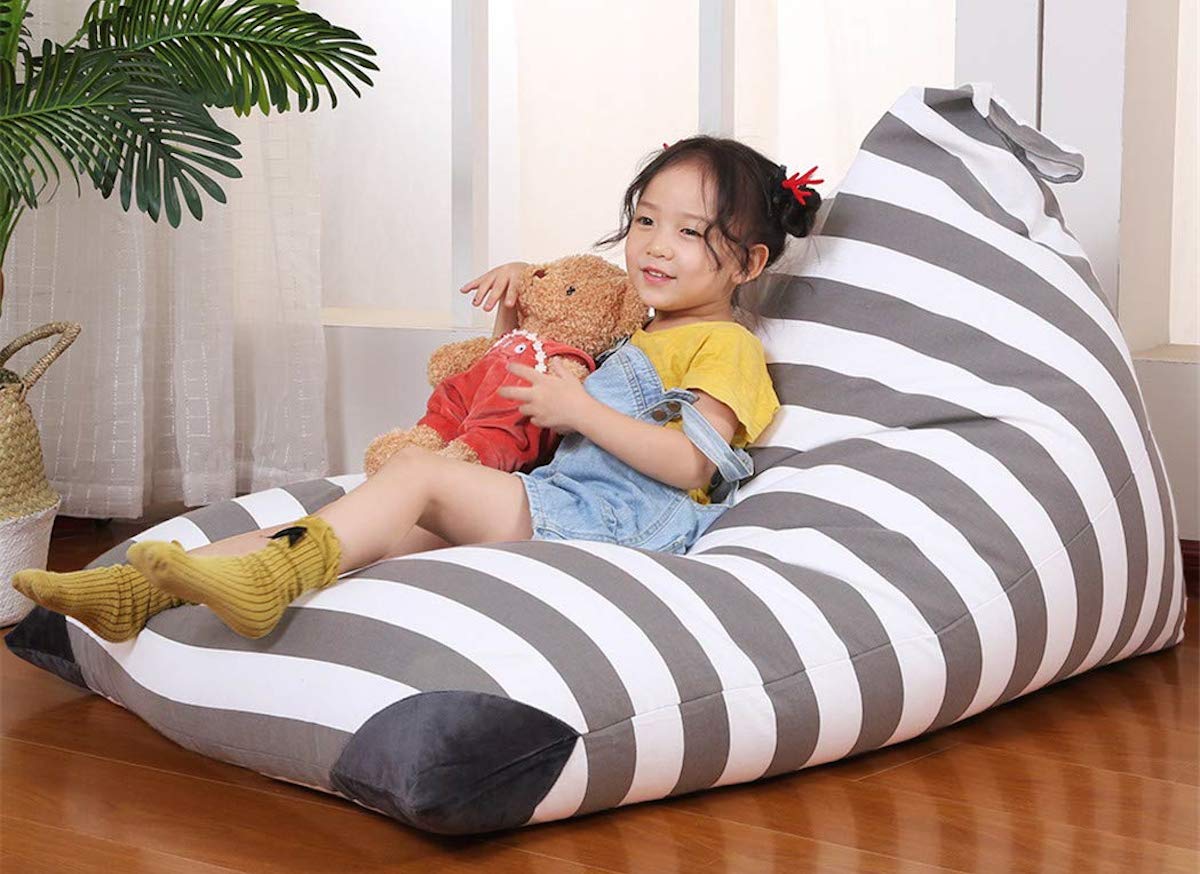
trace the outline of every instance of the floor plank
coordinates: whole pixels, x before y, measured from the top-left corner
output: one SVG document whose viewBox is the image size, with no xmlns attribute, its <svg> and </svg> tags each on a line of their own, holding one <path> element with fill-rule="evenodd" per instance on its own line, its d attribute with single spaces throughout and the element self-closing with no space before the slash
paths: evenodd
<svg viewBox="0 0 1200 874">
<path fill-rule="evenodd" d="M 1200 848 L 1196 828 L 1200 811 L 1195 787 L 1063 762 L 1049 758 L 963 744 L 859 781 L 866 786 L 880 786 L 958 801 L 970 801 L 980 808 L 1018 813 L 1036 808 L 1040 820 L 1094 829 L 1121 836 L 1195 850 Z"/>
</svg>

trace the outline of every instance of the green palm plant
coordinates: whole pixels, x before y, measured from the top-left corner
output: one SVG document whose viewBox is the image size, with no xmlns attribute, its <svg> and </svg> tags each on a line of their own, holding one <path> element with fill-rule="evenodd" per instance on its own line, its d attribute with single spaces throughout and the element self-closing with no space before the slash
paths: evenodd
<svg viewBox="0 0 1200 874">
<path fill-rule="evenodd" d="M 317 108 L 322 88 L 336 107 L 335 79 L 361 97 L 358 84 L 373 85 L 366 71 L 379 69 L 368 57 L 376 53 L 355 34 L 297 6 L 296 0 L 97 0 L 91 4 L 76 35 L 64 45 L 45 40 L 37 57 L 30 50 L 26 25 L 30 0 L 0 0 L 0 267 L 15 225 L 25 211 L 47 201 L 58 190 L 64 165 L 80 190 L 80 176 L 85 175 L 106 199 L 117 189 L 125 211 L 133 204 L 156 222 L 163 213 L 174 228 L 180 224 L 184 205 L 196 220 L 203 219 L 203 192 L 219 203 L 227 199 L 216 177 L 238 178 L 239 139 L 215 122 L 207 107 L 232 108 L 237 116 L 291 109 L 293 94 L 298 111 Z"/>
</svg>

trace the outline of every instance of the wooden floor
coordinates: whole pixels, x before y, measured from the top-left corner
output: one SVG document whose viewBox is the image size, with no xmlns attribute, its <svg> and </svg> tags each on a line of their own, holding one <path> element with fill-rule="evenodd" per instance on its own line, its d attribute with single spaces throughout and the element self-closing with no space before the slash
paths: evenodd
<svg viewBox="0 0 1200 874">
<path fill-rule="evenodd" d="M 767 780 L 485 836 L 448 838 L 420 832 L 336 798 L 198 756 L 175 745 L 117 706 L 0 651 L 0 869 L 7 874 L 86 872 L 354 872 L 565 872 L 873 872 L 949 870 L 971 872 L 1190 872 L 1200 870 L 1198 846 L 1198 610 L 1191 598 L 1184 645 L 1086 673 L 930 735 L 873 753 Z M 87 527 L 52 541 L 51 568 L 76 569 L 138 530 L 115 524 L 99 531 Z"/>
</svg>

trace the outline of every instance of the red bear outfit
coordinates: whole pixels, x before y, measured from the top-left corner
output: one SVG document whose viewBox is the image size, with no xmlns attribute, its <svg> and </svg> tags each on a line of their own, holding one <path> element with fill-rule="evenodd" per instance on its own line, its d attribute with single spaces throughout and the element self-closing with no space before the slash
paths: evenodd
<svg viewBox="0 0 1200 874">
<path fill-rule="evenodd" d="M 549 356 L 567 355 L 583 362 L 590 373 L 596 369 L 591 356 L 579 349 L 557 341 L 541 339 L 534 333 L 515 328 L 498 339 L 482 357 L 466 371 L 447 378 L 437 385 L 427 404 L 427 412 L 418 423 L 431 427 L 447 442 L 457 438 L 472 448 L 483 465 L 507 472 L 518 470 L 526 472 L 548 460 L 561 436 L 549 428 L 534 425 L 518 411 L 523 402 L 497 395 L 500 386 L 529 386 L 528 380 L 507 370 L 508 361 L 518 361 L 545 373 Z"/>
</svg>

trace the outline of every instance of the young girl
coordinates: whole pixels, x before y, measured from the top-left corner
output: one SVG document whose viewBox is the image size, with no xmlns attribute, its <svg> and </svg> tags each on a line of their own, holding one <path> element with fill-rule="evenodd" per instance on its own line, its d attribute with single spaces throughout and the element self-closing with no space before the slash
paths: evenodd
<svg viewBox="0 0 1200 874">
<path fill-rule="evenodd" d="M 682 554 L 734 500 L 738 483 L 753 472 L 746 446 L 762 432 L 779 407 L 759 339 L 734 316 L 754 316 L 739 301 L 739 290 L 781 256 L 787 235 L 807 236 L 820 201 L 808 173 L 801 178 L 736 140 L 697 135 L 668 147 L 641 171 L 625 192 L 622 228 L 596 245 L 625 241 L 626 270 L 641 299 L 655 310 L 650 321 L 601 357 L 601 365 L 583 381 L 562 367 L 544 374 L 516 362 L 509 367 L 530 385 L 502 389 L 534 423 L 564 435 L 551 462 L 528 473 L 506 473 L 408 446 L 353 491 L 291 524 L 250 532 L 187 551 L 176 541 L 140 541 L 128 548 L 128 563 L 64 574 L 28 569 L 16 573 L 12 586 L 49 609 L 72 616 L 109 641 L 129 640 L 159 611 L 188 603 L 204 603 L 237 633 L 257 639 L 273 630 L 290 602 L 304 591 L 329 586 L 338 576 L 384 559 L 458 544 L 581 538 Z M 461 288 L 488 310 L 504 299 L 497 316 L 496 334 L 511 326 L 519 263 L 494 269 Z"/>
</svg>

